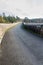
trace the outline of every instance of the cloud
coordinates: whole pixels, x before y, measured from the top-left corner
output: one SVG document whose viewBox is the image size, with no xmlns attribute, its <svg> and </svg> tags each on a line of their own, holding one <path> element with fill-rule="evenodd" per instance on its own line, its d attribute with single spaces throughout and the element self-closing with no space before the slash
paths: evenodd
<svg viewBox="0 0 43 65">
<path fill-rule="evenodd" d="M 43 0 L 0 0 L 0 13 L 5 12 L 8 14 L 8 13 L 11 14 L 20 16 L 25 17 L 25 16 L 34 17 L 43 17 Z"/>
<path fill-rule="evenodd" d="M 16 8 L 16 11 L 21 12 L 22 12 L 22 10 L 18 8 Z"/>
</svg>

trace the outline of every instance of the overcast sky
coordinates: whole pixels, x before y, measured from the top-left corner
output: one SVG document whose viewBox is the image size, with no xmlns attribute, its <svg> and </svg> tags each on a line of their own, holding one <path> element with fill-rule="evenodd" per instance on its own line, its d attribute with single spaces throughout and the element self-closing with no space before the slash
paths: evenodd
<svg viewBox="0 0 43 65">
<path fill-rule="evenodd" d="M 41 18 L 42 17 L 43 19 L 43 0 L 0 0 L 0 14 L 3 12 L 5 12 L 7 16 L 8 14 L 12 15 L 16 15 L 22 17 L 26 17 L 33 18 L 40 17 Z"/>
</svg>

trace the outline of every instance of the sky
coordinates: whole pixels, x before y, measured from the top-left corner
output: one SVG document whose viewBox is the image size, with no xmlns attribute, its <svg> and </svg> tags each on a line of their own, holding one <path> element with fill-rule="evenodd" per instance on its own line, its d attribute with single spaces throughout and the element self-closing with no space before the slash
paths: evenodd
<svg viewBox="0 0 43 65">
<path fill-rule="evenodd" d="M 9 15 L 18 16 L 22 18 L 26 17 L 31 18 L 43 18 L 43 0 L 0 0 L 0 13 L 1 15 L 4 11 L 6 15 Z"/>
</svg>

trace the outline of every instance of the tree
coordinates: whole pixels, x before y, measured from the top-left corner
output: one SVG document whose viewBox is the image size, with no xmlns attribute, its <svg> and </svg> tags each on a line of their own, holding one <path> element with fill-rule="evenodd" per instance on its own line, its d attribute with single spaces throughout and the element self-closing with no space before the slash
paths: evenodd
<svg viewBox="0 0 43 65">
<path fill-rule="evenodd" d="M 0 23 L 2 23 L 3 22 L 2 17 L 1 15 L 0 17 Z"/>
<path fill-rule="evenodd" d="M 7 15 L 6 17 L 5 13 L 3 13 L 3 19 L 6 24 L 8 22 Z"/>
<path fill-rule="evenodd" d="M 19 21 L 21 19 L 17 16 L 16 15 L 16 20 Z"/>
<path fill-rule="evenodd" d="M 16 18 L 12 16 L 8 16 L 7 18 L 10 23 L 16 22 Z"/>
<path fill-rule="evenodd" d="M 30 22 L 30 18 L 29 20 L 26 16 L 23 21 L 24 22 Z"/>
</svg>

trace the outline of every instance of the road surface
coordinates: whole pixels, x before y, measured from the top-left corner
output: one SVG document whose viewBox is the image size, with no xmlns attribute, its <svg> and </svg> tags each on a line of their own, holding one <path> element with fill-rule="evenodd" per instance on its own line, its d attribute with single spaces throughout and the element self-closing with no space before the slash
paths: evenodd
<svg viewBox="0 0 43 65">
<path fill-rule="evenodd" d="M 29 32 L 28 32 L 24 29 L 23 29 L 21 24 L 19 24 L 15 27 L 14 27 L 7 32 L 5 34 L 2 41 L 2 48 L 0 50 L 0 65 L 43 65 L 43 38 L 41 38 Z"/>
</svg>

